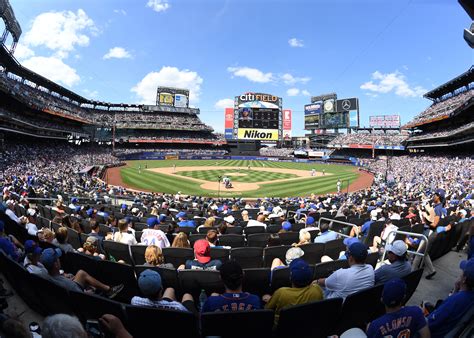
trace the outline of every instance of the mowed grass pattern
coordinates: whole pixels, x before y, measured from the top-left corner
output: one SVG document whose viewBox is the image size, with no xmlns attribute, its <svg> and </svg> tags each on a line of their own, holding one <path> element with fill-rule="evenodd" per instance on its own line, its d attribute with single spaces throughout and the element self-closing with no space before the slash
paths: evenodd
<svg viewBox="0 0 474 338">
<path fill-rule="evenodd" d="M 236 168 L 241 168 L 241 172 L 245 172 L 248 166 L 253 167 L 284 168 L 310 171 L 314 169 L 320 172 L 324 171 L 333 174 L 314 178 L 303 179 L 296 181 L 287 181 L 264 184 L 257 190 L 242 192 L 221 189 L 220 197 L 283 197 L 308 196 L 312 194 L 322 194 L 336 191 L 337 179 L 341 180 L 343 190 L 358 177 L 357 168 L 350 166 L 327 164 L 282 162 L 272 161 L 221 160 L 151 160 L 149 161 L 129 161 L 127 166 L 120 171 L 124 183 L 139 190 L 141 189 L 149 191 L 168 193 L 176 193 L 180 191 L 185 194 L 216 197 L 218 195 L 216 182 L 216 190 L 208 190 L 200 188 L 200 183 L 190 180 L 183 176 L 177 177 L 150 171 L 144 169 L 171 167 L 175 165 L 179 167 L 193 167 L 207 166 L 232 166 Z M 226 172 L 233 169 L 222 169 Z M 140 165 L 141 173 L 137 170 Z M 267 173 L 266 177 L 273 173 Z"/>
<path fill-rule="evenodd" d="M 298 177 L 297 175 L 286 173 L 278 173 L 274 172 L 258 171 L 246 168 L 239 170 L 238 169 L 208 170 L 184 171 L 176 172 L 177 175 L 210 181 L 217 181 L 218 177 L 226 176 L 230 178 L 232 182 L 238 182 L 251 183 L 269 181 L 274 180 L 294 178 Z M 231 175 L 235 173 L 236 175 Z"/>
</svg>

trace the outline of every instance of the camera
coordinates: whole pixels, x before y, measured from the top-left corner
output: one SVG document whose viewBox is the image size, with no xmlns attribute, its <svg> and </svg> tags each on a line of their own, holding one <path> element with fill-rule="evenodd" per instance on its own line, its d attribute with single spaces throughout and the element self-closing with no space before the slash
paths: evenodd
<svg viewBox="0 0 474 338">
<path fill-rule="evenodd" d="M 98 321 L 96 320 L 87 320 L 86 322 L 85 329 L 87 333 L 89 338 L 101 338 L 105 337 L 105 336 L 100 327 L 100 325 Z"/>
</svg>

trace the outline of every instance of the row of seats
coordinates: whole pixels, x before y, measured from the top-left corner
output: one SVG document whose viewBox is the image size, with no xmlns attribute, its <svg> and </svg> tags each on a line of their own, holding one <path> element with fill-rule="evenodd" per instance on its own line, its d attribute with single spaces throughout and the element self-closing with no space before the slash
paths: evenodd
<svg viewBox="0 0 474 338">
<path fill-rule="evenodd" d="M 0 265 L 5 275 L 17 292 L 32 309 L 44 315 L 50 315 L 56 313 L 68 313 L 76 315 L 84 324 L 89 319 L 96 319 L 106 313 L 112 314 L 121 319 L 125 326 L 134 337 L 149 337 L 151 329 L 159 330 L 161 336 L 171 336 L 201 337 L 210 336 L 235 337 L 241 336 L 252 337 L 288 337 L 292 336 L 305 337 L 326 337 L 332 334 L 339 334 L 349 328 L 358 327 L 365 329 L 367 323 L 383 314 L 384 309 L 380 301 L 383 285 L 375 286 L 351 295 L 344 301 L 340 298 L 330 299 L 289 307 L 281 311 L 278 327 L 272 332 L 274 313 L 270 310 L 206 313 L 197 318 L 192 313 L 169 310 L 133 306 L 88 293 L 71 292 L 41 277 L 27 273 L 22 266 L 8 258 L 1 251 L 0 256 Z M 416 289 L 422 274 L 422 270 L 417 270 L 405 277 L 408 286 L 407 301 Z M 218 273 L 211 271 L 188 271 L 192 273 Z M 202 282 L 210 283 L 206 277 Z"/>
</svg>

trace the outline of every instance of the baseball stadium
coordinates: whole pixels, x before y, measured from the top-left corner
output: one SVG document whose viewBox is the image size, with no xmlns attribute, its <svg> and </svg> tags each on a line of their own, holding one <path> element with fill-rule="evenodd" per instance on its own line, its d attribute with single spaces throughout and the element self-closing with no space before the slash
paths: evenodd
<svg viewBox="0 0 474 338">
<path fill-rule="evenodd" d="M 136 0 L 89 2 L 80 0 L 35 2 L 0 0 L 0 310 L 0 337 L 250 337 L 474 337 L 474 127 L 474 4 L 467 0 L 454 2 L 410 0 L 378 2 L 363 0 L 356 5 L 346 1 L 273 1 L 252 3 L 251 10 L 236 0 L 216 1 Z"/>
</svg>

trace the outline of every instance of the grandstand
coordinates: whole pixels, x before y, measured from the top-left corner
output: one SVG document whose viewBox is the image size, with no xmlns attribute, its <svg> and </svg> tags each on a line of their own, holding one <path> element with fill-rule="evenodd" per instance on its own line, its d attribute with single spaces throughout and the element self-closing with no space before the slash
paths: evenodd
<svg viewBox="0 0 474 338">
<path fill-rule="evenodd" d="M 469 70 L 440 86 L 425 94 L 424 97 L 433 101 L 432 105 L 419 114 L 410 122 L 403 127 L 409 130 L 413 133 L 407 141 L 407 148 L 410 150 L 419 150 L 428 151 L 442 147 L 444 152 L 447 147 L 451 148 L 455 147 L 459 151 L 463 149 L 467 150 L 472 149 L 472 143 L 474 140 L 474 131 L 473 127 L 474 119 L 474 67 L 471 67 Z"/>
<path fill-rule="evenodd" d="M 324 337 L 356 334 L 371 337 L 371 327 L 383 320 L 380 336 L 473 337 L 474 327 L 474 233 L 473 82 L 474 68 L 424 95 L 434 103 L 402 128 L 354 128 L 351 133 L 312 137 L 313 149 L 261 147 L 259 157 L 229 156 L 223 136 L 201 121 L 199 108 L 101 102 L 84 97 L 22 66 L 13 55 L 22 32 L 8 1 L 0 0 L 0 17 L 7 23 L 0 49 L 0 274 L 0 336 L 31 337 L 40 333 L 45 337 L 115 336 L 120 338 L 160 336 L 171 337 Z M 263 197 L 271 188 L 255 190 L 261 195 L 245 198 L 231 190 L 228 195 L 186 194 L 176 190 L 178 176 L 173 174 L 182 159 L 199 162 L 236 161 L 239 165 L 223 165 L 214 184 L 221 188 L 221 175 L 244 177 L 257 165 L 263 181 L 274 167 L 287 177 L 279 180 L 286 197 Z M 173 161 L 167 178 L 175 192 L 149 192 L 108 183 L 109 169 L 142 157 L 148 160 Z M 137 161 L 125 168 L 146 185 L 154 183 L 146 161 Z M 351 191 L 341 184 L 365 171 L 371 182 Z M 292 184 L 283 167 L 290 164 L 312 174 Z M 309 179 L 323 183 L 324 193 L 297 194 L 307 187 Z M 329 169 L 330 160 L 340 162 L 346 174 L 341 176 Z M 8 33 L 13 37 L 12 47 L 3 44 Z M 422 310 L 417 305 L 428 299 Z M 399 335 L 391 332 L 403 326 Z M 207 167 L 199 175 L 213 171 Z M 320 177 L 313 177 L 321 167 Z"/>
</svg>

